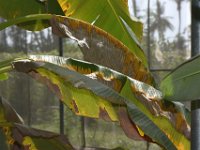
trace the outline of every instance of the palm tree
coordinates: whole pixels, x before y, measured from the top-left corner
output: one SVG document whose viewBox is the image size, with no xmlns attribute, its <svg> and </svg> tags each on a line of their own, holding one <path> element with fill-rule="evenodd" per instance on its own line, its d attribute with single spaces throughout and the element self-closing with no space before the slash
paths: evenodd
<svg viewBox="0 0 200 150">
<path fill-rule="evenodd" d="M 178 31 L 178 35 L 180 35 L 181 29 L 181 3 L 185 0 L 173 0 L 175 3 L 176 1 L 178 14 L 179 22 Z"/>
<path fill-rule="evenodd" d="M 150 0 L 148 0 L 147 5 L 147 53 L 149 65 L 149 68 L 151 68 L 151 57 L 150 50 L 151 52 L 150 47 Z"/>
<path fill-rule="evenodd" d="M 181 5 L 183 1 L 187 1 L 185 0 L 173 0 L 177 5 L 178 16 L 179 22 L 178 28 L 177 43 L 177 47 L 178 49 L 182 49 L 183 46 L 180 44 L 183 44 L 184 37 L 182 36 L 181 35 Z"/>
<path fill-rule="evenodd" d="M 134 16 L 137 17 L 137 5 L 136 0 L 132 0 L 133 8 Z"/>
<path fill-rule="evenodd" d="M 164 36 L 165 31 L 168 29 L 173 30 L 173 26 L 169 20 L 169 17 L 164 16 L 164 14 L 165 10 L 163 4 L 162 6 L 159 0 L 157 0 L 157 4 L 156 2 L 157 7 L 156 14 L 155 12 L 151 12 L 152 19 L 151 19 L 152 21 L 150 27 L 151 33 L 154 34 L 157 30 L 158 34 L 158 37 L 160 41 L 164 41 L 165 37 Z"/>
<path fill-rule="evenodd" d="M 0 43 L 1 47 L 0 50 L 4 51 L 8 46 L 8 43 L 6 38 L 4 37 L 7 37 L 6 29 L 5 29 L 1 31 L 0 38 Z M 0 23 L 4 22 L 4 19 L 2 18 L 0 18 Z"/>
</svg>

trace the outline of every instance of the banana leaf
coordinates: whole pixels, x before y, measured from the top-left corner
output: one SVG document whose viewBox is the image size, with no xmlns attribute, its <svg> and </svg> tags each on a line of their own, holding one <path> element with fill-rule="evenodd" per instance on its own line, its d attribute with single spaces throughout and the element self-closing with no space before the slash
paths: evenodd
<svg viewBox="0 0 200 150">
<path fill-rule="evenodd" d="M 116 38 L 129 48 L 129 50 L 135 54 L 142 61 L 145 66 L 147 66 L 147 61 L 143 51 L 138 41 L 140 41 L 140 43 L 143 36 L 143 26 L 141 22 L 136 19 L 132 19 L 130 16 L 128 9 L 128 2 L 123 0 L 114 1 L 114 0 L 110 1 L 104 0 L 75 0 L 77 1 L 71 0 L 58 0 L 59 3 L 62 9 L 66 16 L 74 18 L 85 21 L 102 29 L 110 34 Z M 129 31 L 129 30 L 125 24 L 124 25 L 124 21 L 129 27 L 132 32 L 132 36 Z M 133 35 L 134 33 L 134 37 L 133 39 Z"/>
<path fill-rule="evenodd" d="M 148 70 L 142 63 L 142 61 L 134 54 L 130 52 L 128 48 L 122 43 L 111 35 L 101 29 L 82 21 L 60 16 L 56 16 L 51 19 L 52 29 L 53 27 L 53 32 L 59 36 L 68 37 L 75 40 L 80 47 L 82 51 L 84 56 L 84 60 L 102 65 L 113 69 L 129 76 L 133 78 L 144 82 L 149 84 L 153 84 L 153 79 L 150 72 Z"/>
<path fill-rule="evenodd" d="M 40 16 L 42 14 L 46 14 L 50 13 L 53 14 L 64 15 L 64 14 L 59 5 L 57 1 L 53 0 L 47 2 L 49 3 L 45 3 L 48 1 L 38 0 L 28 0 L 30 1 L 24 0 L 8 0 L 4 1 L 0 1 L 0 16 L 5 19 L 8 20 L 16 19 L 19 18 L 23 18 L 26 16 L 36 14 Z M 24 28 L 28 30 L 34 31 L 38 31 L 43 29 L 49 27 L 49 24 L 47 20 L 44 20 L 44 18 L 38 17 L 37 16 L 34 20 L 30 20 L 23 23 L 18 24 L 19 26 Z"/>
<path fill-rule="evenodd" d="M 16 112 L 8 102 L 1 97 L 0 98 L 0 124 L 15 123 L 23 124 L 24 123 L 23 120 Z"/>
<path fill-rule="evenodd" d="M 7 126 L 2 127 L 2 129 L 5 135 L 6 135 L 7 141 L 9 144 L 11 149 L 19 149 L 19 150 L 23 149 L 32 150 L 36 149 L 41 150 L 45 149 L 52 150 L 57 150 L 55 149 L 64 150 L 74 150 L 74 149 L 68 141 L 68 140 L 64 135 L 60 135 L 55 133 L 44 131 L 36 129 L 33 129 L 24 125 L 13 123 L 15 124 L 11 124 L 8 128 Z"/>
<path fill-rule="evenodd" d="M 80 1 L 64 0 L 54 1 L 32 0 L 28 1 L 24 0 L 16 0 L 12 1 L 8 0 L 6 1 L 0 1 L 0 16 L 5 19 L 10 20 L 27 16 L 32 15 L 36 16 L 36 14 L 40 15 L 45 14 L 49 14 L 64 15 L 68 16 L 88 22 L 104 30 L 112 35 L 123 43 L 134 53 L 140 58 L 144 65 L 147 66 L 147 61 L 143 51 L 140 45 L 137 40 L 141 41 L 143 35 L 142 34 L 143 28 L 142 23 L 135 19 L 131 19 L 129 14 L 127 1 L 121 0 L 117 1 L 97 0 L 96 1 L 92 0 L 78 0 Z M 22 23 L 18 23 L 19 26 L 29 30 L 36 31 L 43 29 L 49 26 L 48 21 L 41 17 L 35 17 L 35 19 Z M 133 38 L 124 22 L 129 26 L 131 30 L 135 37 Z M 9 13 L 6 11 L 9 7 Z M 113 22 L 116 24 L 113 27 Z"/>
<path fill-rule="evenodd" d="M 166 76 L 161 83 L 160 88 L 162 91 L 166 100 L 173 101 L 189 101 L 198 100 L 200 96 L 199 88 L 200 82 L 199 78 L 200 76 L 200 57 L 199 55 L 193 58 L 192 58 L 179 66 Z"/>
<path fill-rule="evenodd" d="M 53 150 L 57 149 L 62 150 L 73 150 L 73 148 L 65 137 L 61 135 L 45 131 L 30 128 L 30 127 L 25 126 L 22 119 L 5 99 L 1 98 L 0 99 L 0 139 L 1 139 L 0 143 L 1 149 L 8 150 L 12 149 L 14 150 L 18 150 L 24 149 L 31 150 L 36 149 L 40 150 L 44 149 Z"/>
<path fill-rule="evenodd" d="M 147 68 L 143 65 L 141 60 L 134 54 L 130 52 L 129 48 L 115 38 L 111 35 L 101 29 L 82 21 L 77 20 L 70 18 L 65 17 L 57 16 L 52 17 L 52 15 L 46 14 L 41 14 L 39 15 L 31 15 L 14 19 L 0 24 L 0 29 L 7 27 L 14 24 L 24 23 L 38 19 L 43 19 L 47 21 L 51 18 L 51 23 L 53 30 L 53 32 L 59 36 L 68 37 L 76 41 L 80 47 L 83 53 L 85 60 L 102 65 L 106 66 L 120 72 L 133 78 L 152 85 L 154 82 L 151 74 Z"/>
<path fill-rule="evenodd" d="M 161 93 L 149 85 L 133 79 L 122 74 L 107 68 L 93 64 L 68 58 L 61 58 L 53 56 L 30 56 L 29 59 L 18 60 L 12 63 L 11 63 L 15 70 L 26 73 L 36 79 L 41 81 L 48 86 L 51 90 L 55 92 L 60 99 L 78 115 L 81 115 L 96 118 L 101 118 L 108 120 L 119 121 L 119 116 L 117 112 L 113 107 L 113 105 L 122 106 L 126 106 L 128 109 L 128 115 L 132 123 L 136 125 L 137 131 L 141 137 L 150 137 L 151 141 L 158 143 L 167 149 L 172 149 L 172 147 L 188 149 L 190 145 L 189 139 L 190 133 L 190 127 L 185 115 L 187 112 L 183 107 L 181 112 L 176 105 L 163 106 L 161 98 Z M 135 120 L 129 116 L 135 111 L 139 111 L 140 117 Z M 145 120 L 148 118 L 150 126 L 146 126 Z M 169 142 L 163 144 L 163 137 Z M 158 132 L 147 132 L 149 129 L 157 131 Z M 87 101 L 80 101 L 86 97 L 87 97 Z M 57 63 L 61 66 L 50 64 L 52 63 Z M 111 85 L 112 89 L 104 85 Z M 87 105 L 91 103 L 92 109 Z M 95 102 L 98 107 L 94 107 Z M 132 113 L 131 109 L 136 109 Z M 79 74 L 81 71 L 84 76 Z M 44 62 L 48 60 L 51 63 Z M 104 84 L 100 83 L 102 80 Z M 75 72 L 76 69 L 79 73 Z M 98 78 L 98 81 L 94 80 Z M 80 96 L 76 95 L 83 94 Z M 103 113 L 98 113 L 103 111 Z"/>
<path fill-rule="evenodd" d="M 32 55 L 29 57 L 35 61 L 49 62 L 69 69 L 78 72 L 98 81 L 110 87 L 117 92 L 122 96 L 130 100 L 143 112 L 160 128 L 168 135 L 172 135 L 171 140 L 172 138 L 174 142 L 177 145 L 181 144 L 189 148 L 190 130 L 190 115 L 189 111 L 185 108 L 183 104 L 179 103 L 174 103 L 163 101 L 161 92 L 146 84 L 139 81 L 133 79 L 115 71 L 102 66 L 97 65 L 90 63 L 85 62 L 70 58 L 65 58 L 56 56 Z M 128 137 L 132 137 L 134 140 L 134 136 L 130 135 L 129 129 L 135 131 L 135 127 L 129 128 L 124 128 L 125 132 Z M 125 116 L 119 118 L 122 125 Z M 148 140 L 148 137 L 144 138 Z M 128 122 L 133 122 L 132 120 Z M 130 127 L 127 123 L 126 125 Z"/>
</svg>

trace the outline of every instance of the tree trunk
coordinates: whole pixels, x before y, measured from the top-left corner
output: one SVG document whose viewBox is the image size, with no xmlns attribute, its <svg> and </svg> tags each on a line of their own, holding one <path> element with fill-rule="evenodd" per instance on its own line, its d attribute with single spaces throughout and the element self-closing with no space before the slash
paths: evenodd
<svg viewBox="0 0 200 150">
<path fill-rule="evenodd" d="M 148 0 L 147 7 L 147 18 L 148 16 L 147 21 L 147 54 L 148 60 L 149 68 L 151 68 L 151 55 L 150 40 L 150 0 Z"/>
<path fill-rule="evenodd" d="M 181 31 L 181 1 L 180 4 L 177 5 L 180 5 L 180 6 L 177 7 L 179 7 L 178 10 L 179 21 L 178 32 L 179 37 L 181 32 Z"/>
<path fill-rule="evenodd" d="M 133 12 L 135 17 L 137 17 L 137 7 L 136 0 L 132 0 L 133 8 Z"/>
<path fill-rule="evenodd" d="M 146 150 L 149 150 L 150 145 L 149 142 L 146 142 Z"/>
<path fill-rule="evenodd" d="M 179 21 L 178 30 L 178 34 L 177 39 L 178 37 L 177 42 L 177 48 L 180 49 L 181 49 L 181 4 L 182 0 L 178 0 L 177 2 L 177 6 Z"/>
<path fill-rule="evenodd" d="M 6 50 L 8 47 L 8 45 L 6 37 L 7 37 L 6 33 L 6 29 L 5 29 L 1 31 L 0 38 L 0 43 L 2 51 L 6 51 Z M 0 19 L 0 23 L 4 21 L 1 17 Z"/>
<path fill-rule="evenodd" d="M 150 60 L 151 56 L 150 43 L 150 0 L 148 0 L 147 7 L 147 18 L 148 16 L 147 21 L 147 51 L 148 59 L 149 69 L 151 69 L 151 58 Z M 149 150 L 149 144 L 147 141 L 146 146 L 146 150 Z"/>
<path fill-rule="evenodd" d="M 162 26 L 160 26 L 162 25 L 158 26 L 158 41 L 163 42 L 164 40 L 164 36 L 163 31 L 164 33 Z M 160 22 L 161 22 L 161 11 L 160 13 L 161 6 L 159 5 L 161 5 L 159 0 L 157 0 L 157 4 L 156 2 L 157 8 L 157 21 Z"/>
<path fill-rule="evenodd" d="M 177 4 L 178 17 L 179 21 L 178 30 L 178 37 L 180 35 L 181 31 L 181 4 L 183 0 L 175 0 L 175 1 Z"/>
</svg>

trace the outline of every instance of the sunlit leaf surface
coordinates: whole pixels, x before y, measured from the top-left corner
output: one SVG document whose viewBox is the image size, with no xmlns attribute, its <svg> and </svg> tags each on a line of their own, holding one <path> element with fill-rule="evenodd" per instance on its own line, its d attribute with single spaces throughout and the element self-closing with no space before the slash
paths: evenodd
<svg viewBox="0 0 200 150">
<path fill-rule="evenodd" d="M 8 77 L 7 73 L 2 73 L 4 74 L 0 74 L 0 81 L 7 80 L 8 78 Z"/>
</svg>

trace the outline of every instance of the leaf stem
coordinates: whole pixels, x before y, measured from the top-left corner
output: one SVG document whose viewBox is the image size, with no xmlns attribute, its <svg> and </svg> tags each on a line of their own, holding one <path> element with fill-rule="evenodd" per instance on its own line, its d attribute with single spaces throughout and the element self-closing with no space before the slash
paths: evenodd
<svg viewBox="0 0 200 150">
<path fill-rule="evenodd" d="M 8 20 L 7 21 L 0 24 L 0 30 L 2 30 L 10 26 L 26 22 L 30 21 L 39 20 L 47 20 L 51 18 L 53 16 L 50 14 L 31 14 L 33 15 L 22 16 L 24 17 L 19 17 L 14 19 Z"/>
</svg>

